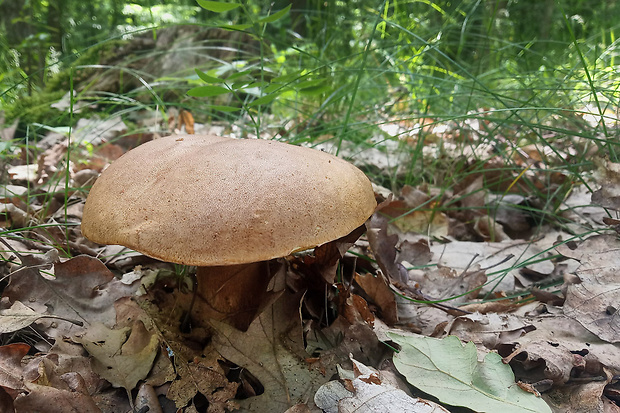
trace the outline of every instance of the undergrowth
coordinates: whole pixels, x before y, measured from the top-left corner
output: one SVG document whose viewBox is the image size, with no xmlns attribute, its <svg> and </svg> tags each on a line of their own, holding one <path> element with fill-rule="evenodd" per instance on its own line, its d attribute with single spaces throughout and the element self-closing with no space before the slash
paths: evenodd
<svg viewBox="0 0 620 413">
<path fill-rule="evenodd" d="M 593 32 L 570 16 L 571 10 L 555 10 L 563 16 L 565 37 L 538 43 L 536 38 L 516 38 L 502 35 L 519 31 L 512 19 L 503 18 L 496 2 L 463 2 L 443 7 L 438 3 L 401 4 L 386 2 L 377 10 L 362 0 L 347 5 L 333 4 L 301 10 L 272 10 L 247 3 L 236 11 L 207 14 L 209 20 L 195 21 L 196 25 L 223 38 L 193 38 L 181 48 L 135 50 L 114 58 L 133 39 L 156 42 L 163 26 L 149 26 L 119 40 L 119 33 L 83 51 L 79 60 L 67 59 L 60 72 L 38 92 L 9 100 L 10 92 L 0 92 L 0 104 L 8 122 L 20 118 L 20 126 L 11 147 L 3 149 L 3 164 L 16 164 L 14 155 L 24 148 L 25 141 L 37 142 L 51 129 L 67 133 L 86 114 L 109 120 L 119 115 L 128 129 L 109 143 L 140 133 L 169 133 L 165 127 L 171 108 L 190 112 L 198 124 L 222 125 L 223 134 L 284 140 L 337 153 L 359 165 L 374 182 L 398 193 L 404 185 L 437 189 L 446 198 L 482 175 L 484 191 L 501 196 L 514 193 L 536 201 L 522 205 L 540 224 L 562 224 L 563 203 L 575 185 L 588 185 L 595 156 L 618 160 L 617 116 L 619 77 L 615 62 L 614 25 Z M 159 77 L 148 72 L 148 63 L 180 60 L 178 51 L 210 57 L 193 67 L 180 66 Z M 72 82 L 77 92 L 70 105 L 59 111 L 48 106 L 67 93 Z M 453 202 L 437 202 L 424 207 L 447 213 L 459 206 Z M 88 151 L 89 141 L 71 139 L 72 154 Z M 147 128 L 142 121 L 146 116 L 159 120 L 158 127 Z M 186 18 L 197 18 L 190 9 L 185 8 Z M 83 103 L 83 113 L 74 110 Z"/>
</svg>

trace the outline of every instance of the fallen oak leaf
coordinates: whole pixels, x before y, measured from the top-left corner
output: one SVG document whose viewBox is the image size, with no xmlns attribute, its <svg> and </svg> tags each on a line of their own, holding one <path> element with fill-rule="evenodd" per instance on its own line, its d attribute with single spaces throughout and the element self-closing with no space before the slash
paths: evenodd
<svg viewBox="0 0 620 413">
<path fill-rule="evenodd" d="M 233 400 L 237 392 L 239 384 L 235 382 L 229 382 L 225 376 L 223 371 L 217 360 L 216 354 L 211 354 L 204 357 L 196 357 L 192 360 L 186 363 L 178 361 L 175 365 L 178 376 L 171 384 L 167 393 L 166 397 L 174 401 L 178 409 L 188 405 L 192 399 L 199 393 L 201 394 L 209 401 L 210 411 L 218 412 L 231 411 L 237 408 L 236 404 Z"/>
<path fill-rule="evenodd" d="M 30 346 L 20 343 L 15 343 L 0 347 L 0 387 L 4 389 L 13 399 L 18 395 L 18 392 L 24 389 L 23 368 L 21 361 L 25 355 L 29 352 Z"/>
<path fill-rule="evenodd" d="M 304 350 L 299 310 L 301 294 L 292 294 L 287 291 L 273 304 L 262 313 L 253 322 L 245 334 L 221 322 L 210 321 L 216 332 L 213 338 L 213 346 L 224 358 L 246 369 L 259 380 L 264 389 L 262 394 L 239 401 L 241 408 L 257 413 L 265 412 L 284 411 L 301 401 L 311 400 L 318 387 L 328 380 L 319 371 L 310 368 L 304 359 L 309 356 Z"/>
<path fill-rule="evenodd" d="M 235 410 L 236 406 L 233 400 L 237 392 L 238 383 L 229 381 L 220 363 L 223 359 L 208 346 L 203 350 L 207 337 L 203 328 L 193 328 L 190 334 L 181 333 L 177 322 L 189 309 L 192 295 L 183 293 L 177 289 L 174 294 L 165 293 L 160 295 L 157 291 L 168 282 L 161 282 L 154 285 L 147 294 L 136 299 L 123 298 L 115 302 L 117 317 L 117 325 L 122 326 L 140 320 L 159 337 L 165 349 L 158 354 L 148 375 L 144 381 L 155 388 L 170 382 L 166 397 L 174 402 L 178 409 L 195 407 L 189 403 L 199 393 L 209 401 L 210 411 L 219 412 Z M 154 296 L 158 296 L 157 304 L 152 303 Z"/>
<path fill-rule="evenodd" d="M 67 384 L 70 389 L 58 389 L 53 387 L 31 383 L 26 383 L 29 393 L 15 398 L 15 413 L 46 412 L 52 410 L 58 412 L 102 413 L 88 393 L 84 393 L 80 381 L 79 373 L 66 373 L 61 377 Z"/>
<path fill-rule="evenodd" d="M 68 319 L 63 317 L 38 313 L 17 300 L 9 309 L 0 310 L 0 334 L 14 332 L 29 326 L 40 319 L 45 318 L 57 319 L 64 320 L 79 326 L 83 326 L 82 321 Z"/>
<path fill-rule="evenodd" d="M 12 302 L 18 301 L 46 305 L 49 314 L 67 319 L 79 319 L 87 325 L 94 322 L 106 323 L 111 326 L 115 320 L 115 310 L 112 304 L 119 298 L 131 295 L 138 287 L 138 282 L 129 286 L 124 284 L 113 275 L 99 259 L 85 255 L 80 255 L 62 263 L 54 263 L 54 277 L 42 275 L 37 268 L 26 268 L 18 273 L 12 275 L 9 286 L 5 289 L 4 294 Z M 57 323 L 52 330 L 52 335 L 67 335 L 79 332 L 83 329 L 63 323 Z"/>
<path fill-rule="evenodd" d="M 620 286 L 617 275 L 617 268 L 620 263 L 620 243 L 614 235 L 597 235 L 588 238 L 579 245 L 576 250 L 572 250 L 565 245 L 560 245 L 556 248 L 559 253 L 566 257 L 575 259 L 581 263 L 576 272 L 579 282 L 566 282 L 566 297 L 563 308 L 564 314 L 576 320 L 587 329 L 601 339 L 613 343 L 620 343 L 620 320 L 615 307 L 620 300 Z"/>
<path fill-rule="evenodd" d="M 149 332 L 141 321 L 136 321 L 132 328 L 128 327 L 116 330 L 108 329 L 104 324 L 92 324 L 81 337 L 75 337 L 74 341 L 83 345 L 86 350 L 92 357 L 92 369 L 103 378 L 107 380 L 115 387 L 123 387 L 129 392 L 134 389 L 138 382 L 146 377 L 150 371 L 158 351 L 160 342 L 157 335 Z"/>
</svg>

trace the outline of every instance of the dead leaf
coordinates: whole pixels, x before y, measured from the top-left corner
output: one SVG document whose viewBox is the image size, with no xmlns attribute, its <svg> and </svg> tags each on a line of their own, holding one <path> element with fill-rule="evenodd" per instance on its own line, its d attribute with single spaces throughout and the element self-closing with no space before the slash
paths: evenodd
<svg viewBox="0 0 620 413">
<path fill-rule="evenodd" d="M 403 391 L 384 381 L 381 373 L 369 368 L 352 358 L 354 368 L 352 373 L 340 370 L 340 378 L 351 385 L 351 391 L 337 381 L 332 381 L 320 387 L 314 398 L 316 404 L 326 413 L 343 413 L 366 412 L 370 413 L 392 411 L 415 413 L 448 413 L 449 411 L 436 403 L 418 398 L 413 398 Z M 354 377 L 351 381 L 350 376 Z"/>
<path fill-rule="evenodd" d="M 131 295 L 137 288 L 139 283 L 128 286 L 120 282 L 105 266 L 99 259 L 83 255 L 71 259 L 63 263 L 56 263 L 54 267 L 55 277 L 41 275 L 37 268 L 33 267 L 12 275 L 10 283 L 3 294 L 13 302 L 18 301 L 38 304 L 47 306 L 47 314 L 70 319 L 80 320 L 87 324 L 96 322 L 105 323 L 110 326 L 114 324 L 115 314 L 113 304 L 118 298 Z M 81 331 L 84 329 L 65 322 L 57 322 L 45 328 L 50 334 L 67 335 Z"/>
<path fill-rule="evenodd" d="M 213 326 L 217 333 L 213 338 L 214 347 L 223 357 L 246 369 L 258 379 L 264 388 L 264 394 L 240 401 L 241 407 L 254 412 L 265 412 L 284 411 L 298 402 L 311 399 L 316 390 L 327 379 L 319 372 L 310 368 L 305 361 L 306 355 L 303 345 L 299 307 L 300 294 L 291 294 L 287 292 L 277 301 L 263 312 L 250 326 L 247 332 L 243 333 L 225 324 L 213 321 Z"/>
<path fill-rule="evenodd" d="M 620 343 L 620 319 L 617 307 L 620 302 L 620 283 L 617 276 L 617 269 L 620 264 L 620 243 L 614 235 L 597 235 L 587 239 L 574 250 L 569 249 L 566 245 L 561 245 L 556 249 L 564 256 L 578 260 L 581 264 L 576 273 L 580 281 L 576 283 L 571 283 L 567 286 L 564 307 L 564 314 L 578 321 L 587 329 L 602 339 L 614 343 Z"/>
<path fill-rule="evenodd" d="M 401 191 L 401 197 L 393 200 L 381 208 L 381 213 L 391 218 L 390 223 L 399 229 L 402 233 L 413 232 L 439 238 L 447 236 L 449 231 L 449 222 L 447 216 L 436 207 L 440 204 L 431 200 L 427 194 L 419 190 L 409 186 L 404 186 Z"/>
<path fill-rule="evenodd" d="M 210 403 L 210 412 L 218 413 L 232 410 L 236 407 L 236 403 L 232 400 L 237 393 L 238 383 L 228 381 L 217 361 L 216 355 L 212 354 L 210 356 L 204 357 L 197 357 L 186 363 L 182 362 L 176 363 L 178 378 L 172 382 L 166 395 L 169 399 L 174 401 L 177 407 L 187 406 L 192 398 L 197 394 L 202 394 Z"/>
<path fill-rule="evenodd" d="M 182 130 L 183 126 L 185 126 L 185 130 L 187 134 L 194 134 L 194 119 L 191 113 L 191 112 L 185 110 L 181 110 L 179 114 L 178 127 L 179 130 Z"/>
<path fill-rule="evenodd" d="M 42 318 L 52 318 L 61 319 L 67 321 L 71 321 L 59 317 L 41 314 L 36 312 L 19 301 L 17 301 L 8 309 L 0 310 L 0 334 L 13 332 L 29 326 L 33 323 Z"/>
<path fill-rule="evenodd" d="M 374 276 L 370 274 L 360 275 L 356 273 L 355 280 L 370 298 L 381 310 L 380 316 L 386 324 L 392 326 L 398 321 L 397 308 L 394 292 L 390 289 L 388 284 L 382 276 Z"/>
<path fill-rule="evenodd" d="M 16 343 L 3 346 L 0 347 L 0 386 L 13 398 L 17 397 L 18 392 L 24 389 L 23 370 L 21 361 L 25 355 L 29 352 L 30 348 L 27 344 Z"/>
<path fill-rule="evenodd" d="M 65 156 L 67 149 L 68 141 L 64 139 L 64 141 L 49 148 L 40 155 L 38 159 L 38 166 L 37 170 L 36 181 L 39 185 L 49 181 L 49 179 L 57 174 L 58 170 L 57 166 Z"/>
<path fill-rule="evenodd" d="M 545 314 L 525 320 L 537 329 L 512 340 L 511 344 L 515 350 L 508 357 L 505 346 L 502 352 L 506 362 L 510 361 L 518 379 L 523 379 L 529 382 L 534 382 L 545 379 L 551 379 L 556 385 L 570 383 L 575 377 L 580 379 L 572 385 L 594 380 L 599 380 L 604 374 L 602 369 L 607 368 L 615 374 L 620 373 L 620 345 L 604 342 L 588 331 L 578 322 L 561 314 Z"/>
<path fill-rule="evenodd" d="M 124 328 L 112 331 L 102 324 L 92 324 L 82 336 L 74 339 L 78 343 L 82 344 L 89 354 L 93 357 L 92 362 L 93 370 L 116 387 L 123 387 L 129 391 L 133 390 L 139 381 L 144 379 L 150 371 L 159 347 L 159 340 L 157 336 L 147 331 L 142 321 L 136 321 L 132 328 Z"/>
<path fill-rule="evenodd" d="M 601 188 L 593 192 L 591 199 L 592 203 L 607 208 L 616 210 L 620 210 L 620 163 L 615 163 L 606 159 L 604 160 L 597 160 L 598 172 L 599 176 L 598 180 L 601 185 Z"/>
<path fill-rule="evenodd" d="M 194 408 L 190 403 L 197 394 L 204 396 L 209 402 L 213 412 L 234 410 L 236 404 L 233 399 L 237 393 L 238 383 L 229 381 L 220 363 L 224 360 L 207 344 L 211 339 L 210 332 L 196 325 L 189 334 L 182 334 L 179 330 L 180 321 L 189 310 L 192 295 L 181 293 L 177 288 L 173 294 L 162 290 L 163 285 L 167 290 L 174 279 L 163 278 L 149 289 L 149 293 L 134 300 L 126 297 L 114 303 L 117 310 L 117 322 L 119 326 L 130 325 L 139 320 L 158 336 L 162 344 L 162 349 L 157 356 L 145 382 L 153 386 L 159 386 L 170 383 L 165 396 L 174 402 L 177 408 L 185 408 L 187 412 Z"/>
<path fill-rule="evenodd" d="M 397 258 L 397 251 L 396 247 L 400 239 L 397 234 L 388 235 L 387 225 L 387 219 L 375 213 L 371 218 L 369 223 L 369 227 L 367 235 L 370 247 L 374 254 L 378 265 L 383 273 L 392 283 L 406 285 L 408 280 L 407 270 Z"/>
<path fill-rule="evenodd" d="M 15 398 L 15 409 L 16 413 L 48 412 L 53 405 L 53 411 L 59 412 L 102 413 L 90 395 L 77 391 L 79 384 L 76 380 L 79 380 L 77 373 L 68 373 L 63 375 L 63 379 L 69 384 L 70 389 L 66 390 L 32 383 L 28 383 L 27 386 L 29 393 Z"/>
</svg>

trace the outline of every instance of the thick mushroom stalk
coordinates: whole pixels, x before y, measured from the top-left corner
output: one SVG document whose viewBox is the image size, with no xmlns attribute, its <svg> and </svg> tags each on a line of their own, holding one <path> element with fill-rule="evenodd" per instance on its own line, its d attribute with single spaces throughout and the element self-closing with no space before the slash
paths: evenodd
<svg viewBox="0 0 620 413">
<path fill-rule="evenodd" d="M 344 160 L 320 151 L 267 140 L 244 140 L 205 135 L 168 136 L 146 143 L 126 153 L 103 172 L 93 186 L 84 207 L 81 232 L 90 240 L 104 244 L 120 244 L 160 260 L 200 267 L 198 277 L 198 291 L 208 305 L 208 317 L 230 320 L 222 314 L 233 312 L 250 321 L 264 305 L 266 296 L 277 291 L 268 284 L 274 269 L 266 262 L 340 238 L 364 223 L 377 207 L 372 186 L 365 174 Z M 248 293 L 243 299 L 238 290 L 244 290 Z"/>
<path fill-rule="evenodd" d="M 213 319 L 227 322 L 240 330 L 245 331 L 258 314 L 269 304 L 280 295 L 283 289 L 270 284 L 280 265 L 277 261 L 262 261 L 253 263 L 228 266 L 198 267 L 196 275 L 197 279 L 197 292 L 198 298 L 195 302 L 192 314 L 193 319 Z"/>
</svg>

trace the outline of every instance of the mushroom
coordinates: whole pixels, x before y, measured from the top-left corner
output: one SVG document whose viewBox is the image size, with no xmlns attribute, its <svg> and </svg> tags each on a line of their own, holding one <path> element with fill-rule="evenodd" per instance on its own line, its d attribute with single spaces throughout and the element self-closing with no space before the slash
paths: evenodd
<svg viewBox="0 0 620 413">
<path fill-rule="evenodd" d="M 232 325 L 244 331 L 256 316 L 271 277 L 269 261 L 320 245 L 344 236 L 364 224 L 376 207 L 373 189 L 365 174 L 346 161 L 321 151 L 269 140 L 234 139 L 209 135 L 173 135 L 146 143 L 128 152 L 107 168 L 96 181 L 89 194 L 83 211 L 82 232 L 85 237 L 100 244 L 120 244 L 162 261 L 197 266 L 197 293 L 211 308 L 209 317 L 223 320 L 234 314 Z M 248 293 L 243 296 L 238 295 L 239 287 Z"/>
</svg>

